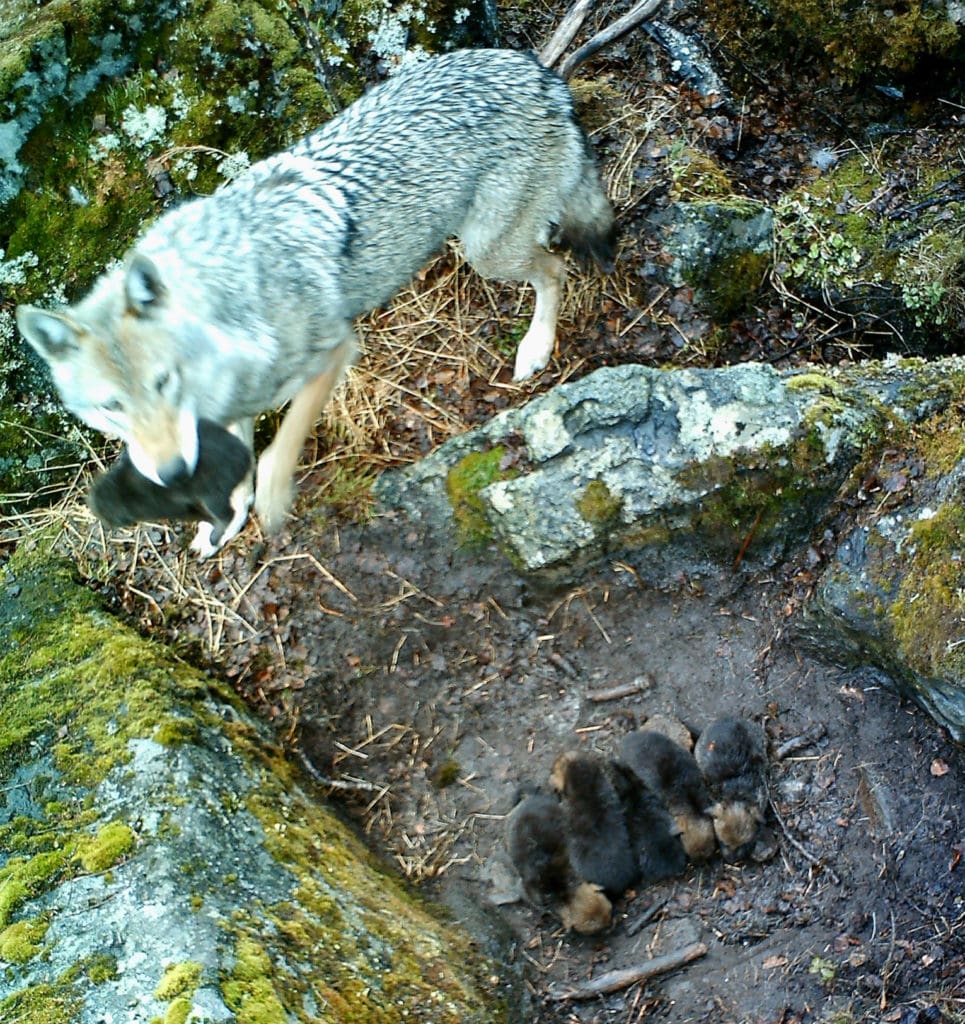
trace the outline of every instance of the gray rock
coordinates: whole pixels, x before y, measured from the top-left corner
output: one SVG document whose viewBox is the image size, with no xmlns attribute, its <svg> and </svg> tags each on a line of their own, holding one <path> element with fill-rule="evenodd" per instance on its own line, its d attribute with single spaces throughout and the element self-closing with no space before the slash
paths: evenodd
<svg viewBox="0 0 965 1024">
<path fill-rule="evenodd" d="M 965 739 L 965 563 L 964 461 L 945 474 L 934 471 L 938 455 L 914 451 L 915 437 L 940 437 L 944 452 L 965 451 L 965 428 L 944 413 L 965 389 L 965 358 L 931 361 L 891 359 L 836 372 L 783 373 L 750 363 L 719 370 L 663 371 L 637 366 L 603 369 L 579 381 L 563 385 L 447 444 L 418 464 L 383 476 L 375 487 L 381 504 L 437 529 L 450 527 L 463 543 L 495 542 L 519 570 L 552 580 L 575 578 L 604 553 L 616 555 L 650 583 L 724 569 L 731 572 L 773 564 L 821 529 L 831 502 L 857 466 L 864 473 L 884 451 L 902 451 L 932 467 L 923 484 L 849 532 L 822 578 L 806 620 L 804 638 L 832 657 L 877 666 L 961 740 Z M 861 488 L 858 473 L 850 491 Z"/>
<path fill-rule="evenodd" d="M 819 510 L 843 480 L 860 451 L 859 435 L 872 429 L 880 412 L 871 399 L 846 403 L 824 392 L 836 386 L 829 378 L 799 378 L 800 387 L 768 366 L 746 364 L 719 370 L 664 371 L 638 366 L 607 367 L 577 382 L 565 384 L 449 443 L 415 466 L 381 477 L 376 490 L 382 504 L 440 524 L 452 515 L 453 477 L 472 452 L 523 444 L 524 464 L 504 474 L 498 468 L 478 491 L 478 502 L 492 537 L 523 571 L 569 570 L 606 551 L 645 552 L 649 571 L 658 568 L 660 553 L 671 549 L 675 571 L 698 571 L 707 560 L 733 562 L 750 536 L 743 560 L 749 565 L 773 560 L 810 529 Z"/>
</svg>

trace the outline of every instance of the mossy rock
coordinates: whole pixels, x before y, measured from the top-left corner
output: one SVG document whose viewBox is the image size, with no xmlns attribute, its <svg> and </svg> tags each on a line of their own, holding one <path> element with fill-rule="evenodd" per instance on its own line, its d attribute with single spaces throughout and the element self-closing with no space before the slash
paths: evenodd
<svg viewBox="0 0 965 1024">
<path fill-rule="evenodd" d="M 736 68 L 767 70 L 774 64 L 800 66 L 813 75 L 815 59 L 847 83 L 855 83 L 863 79 L 912 79 L 917 75 L 935 84 L 944 78 L 954 90 L 961 86 L 958 65 L 963 53 L 962 24 L 952 16 L 951 4 L 913 2 L 897 6 L 889 0 L 864 0 L 860 3 L 829 5 L 818 0 L 770 0 L 750 5 L 731 0 L 708 0 L 707 19 Z"/>
<path fill-rule="evenodd" d="M 308 793 L 302 780 L 258 723 L 218 683 L 178 661 L 164 647 L 140 637 L 105 613 L 98 599 L 36 543 L 22 545 L 0 575 L 0 699 L 0 951 L 8 966 L 0 976 L 0 1018 L 31 1024 L 70 1024 L 96 1012 L 125 1020 L 134 999 L 147 1017 L 164 1022 L 209 1019 L 261 1022 L 309 1019 L 324 1005 L 328 1021 L 497 1022 L 505 1018 L 502 994 L 492 988 L 493 966 L 462 932 L 380 867 L 349 829 Z M 159 742 L 166 722 L 189 718 L 196 729 Z M 111 955 L 116 943 L 126 950 L 124 971 L 118 971 Z"/>
<path fill-rule="evenodd" d="M 862 152 L 849 157 L 820 176 L 782 197 L 775 209 L 776 273 L 788 292 L 843 316 L 875 351 L 896 349 L 909 353 L 945 354 L 949 352 L 949 339 L 958 337 L 965 328 L 965 199 L 954 183 L 954 140 L 935 134 L 930 153 L 922 147 L 911 153 L 907 138 L 893 138 L 876 148 L 873 160 Z M 893 191 L 901 203 L 887 201 Z"/>
</svg>

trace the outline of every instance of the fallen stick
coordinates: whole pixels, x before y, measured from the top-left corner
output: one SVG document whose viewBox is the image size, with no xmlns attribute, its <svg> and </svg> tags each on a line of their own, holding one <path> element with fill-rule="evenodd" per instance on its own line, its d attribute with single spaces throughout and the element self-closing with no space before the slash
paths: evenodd
<svg viewBox="0 0 965 1024">
<path fill-rule="evenodd" d="M 662 6 L 663 0 L 640 0 L 631 10 L 594 36 L 567 58 L 561 65 L 558 74 L 567 81 L 577 67 L 601 49 L 627 33 L 652 16 Z"/>
<path fill-rule="evenodd" d="M 623 699 L 639 693 L 646 688 L 641 684 L 634 682 L 635 683 L 622 684 L 606 689 L 588 690 L 586 696 L 592 702 L 600 703 L 615 700 Z"/>
<path fill-rule="evenodd" d="M 549 997 L 555 1001 L 590 999 L 600 995 L 616 992 L 636 983 L 673 970 L 705 955 L 708 948 L 704 943 L 698 942 L 652 959 L 642 964 L 633 967 L 611 971 L 582 983 L 572 985 L 564 990 L 549 993 Z"/>
<path fill-rule="evenodd" d="M 810 863 L 826 872 L 831 880 L 836 885 L 841 885 L 841 879 L 830 865 L 813 854 L 808 850 L 791 835 L 773 800 L 768 797 L 771 810 L 785 838 L 790 844 L 797 851 Z"/>
<path fill-rule="evenodd" d="M 593 10 L 596 0 L 576 0 L 566 13 L 551 37 L 538 53 L 537 58 L 541 64 L 548 68 L 552 68 L 578 33 L 589 13 Z"/>
<path fill-rule="evenodd" d="M 806 730 L 803 734 L 789 739 L 779 746 L 774 754 L 775 760 L 781 761 L 799 750 L 809 746 L 821 739 L 826 734 L 826 726 L 822 723 L 815 723 Z"/>
</svg>

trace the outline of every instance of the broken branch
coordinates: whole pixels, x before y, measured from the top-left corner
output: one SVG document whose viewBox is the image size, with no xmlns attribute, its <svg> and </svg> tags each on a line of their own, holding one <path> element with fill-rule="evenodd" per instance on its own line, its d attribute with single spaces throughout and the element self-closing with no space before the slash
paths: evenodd
<svg viewBox="0 0 965 1024">
<path fill-rule="evenodd" d="M 611 971 L 582 983 L 571 985 L 564 990 L 550 993 L 550 997 L 556 1001 L 571 1000 L 583 1000 L 618 991 L 636 983 L 673 970 L 705 955 L 708 947 L 703 943 L 698 942 L 652 959 L 644 963 L 628 968 Z"/>
<path fill-rule="evenodd" d="M 568 57 L 561 65 L 558 74 L 567 81 L 577 67 L 603 48 L 629 32 L 653 15 L 662 6 L 663 0 L 641 0 L 633 8 L 606 28 L 600 31 Z"/>
</svg>

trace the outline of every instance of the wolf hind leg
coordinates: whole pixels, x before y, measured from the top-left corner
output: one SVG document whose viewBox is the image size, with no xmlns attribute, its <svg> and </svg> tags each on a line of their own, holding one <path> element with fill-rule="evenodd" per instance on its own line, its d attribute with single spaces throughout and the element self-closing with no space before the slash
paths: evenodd
<svg viewBox="0 0 965 1024">
<path fill-rule="evenodd" d="M 349 334 L 328 353 L 328 366 L 295 395 L 275 436 L 258 461 L 255 494 L 255 509 L 266 532 L 274 535 L 283 527 L 292 498 L 292 480 L 305 440 L 357 350 L 354 333 Z"/>
<path fill-rule="evenodd" d="M 524 278 L 534 287 L 536 295 L 532 320 L 517 349 L 513 379 L 520 382 L 546 367 L 553 353 L 556 341 L 556 328 L 566 271 L 563 259 L 545 250 L 538 250 L 533 256 L 530 269 Z"/>
</svg>

